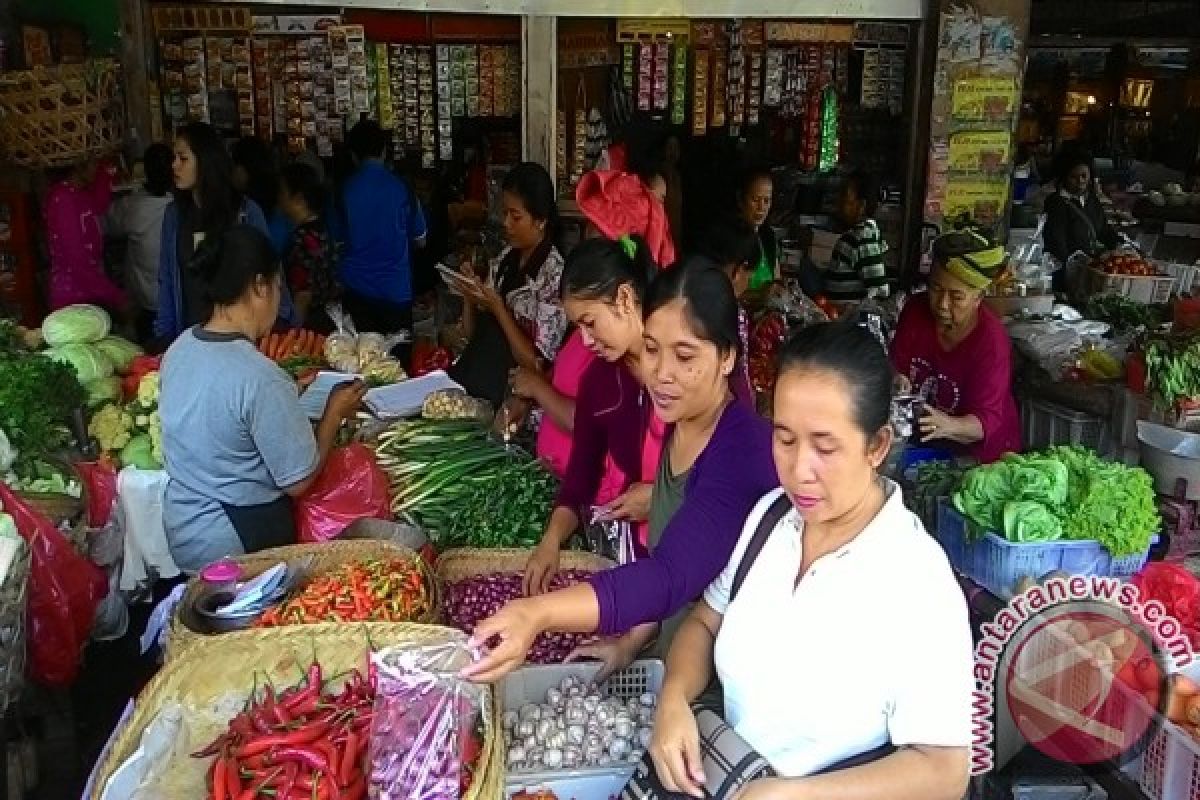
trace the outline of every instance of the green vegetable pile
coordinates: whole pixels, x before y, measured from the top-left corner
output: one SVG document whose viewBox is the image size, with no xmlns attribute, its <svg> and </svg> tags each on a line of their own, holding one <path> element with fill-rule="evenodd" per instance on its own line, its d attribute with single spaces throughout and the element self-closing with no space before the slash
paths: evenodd
<svg viewBox="0 0 1200 800">
<path fill-rule="evenodd" d="M 906 505 L 919 513 L 928 530 L 934 530 L 937 524 L 937 503 L 942 498 L 950 497 L 959 485 L 965 470 L 952 462 L 944 461 L 927 461 L 916 465 L 914 481 L 907 487 Z"/>
<path fill-rule="evenodd" d="M 1105 322 L 1112 326 L 1114 333 L 1121 334 L 1141 328 L 1154 329 L 1170 319 L 1169 307 L 1165 305 L 1150 305 L 1138 303 L 1124 296 L 1113 294 L 1093 295 L 1087 302 L 1084 313 L 1087 318 Z"/>
<path fill-rule="evenodd" d="M 1152 479 L 1145 470 L 1102 459 L 1089 449 L 1076 446 L 1058 446 L 1036 453 L 1010 455 L 995 463 L 968 470 L 953 497 L 954 507 L 970 520 L 968 535 L 978 537 L 985 531 L 997 531 L 1013 542 L 1044 542 L 1060 540 L 1097 540 L 1116 558 L 1145 552 L 1160 525 Z"/>
<path fill-rule="evenodd" d="M 1145 350 L 1146 374 L 1146 389 L 1157 406 L 1163 409 L 1169 409 L 1200 396 L 1200 335 L 1190 333 L 1157 335 L 1147 339 Z"/>
<path fill-rule="evenodd" d="M 84 406 L 86 398 L 84 390 L 71 367 L 40 354 L 0 351 L 0 426 L 17 454 L 12 468 L 20 477 L 32 477 L 39 471 L 38 463 L 71 445 L 71 436 L 67 426 L 73 413 Z"/>
<path fill-rule="evenodd" d="M 556 482 L 544 467 L 524 452 L 506 447 L 497 441 L 476 421 L 417 419 L 396 424 L 380 435 L 376 453 L 379 466 L 389 475 L 393 514 L 425 529 L 438 546 L 502 548 L 530 546 L 538 541 L 556 489 Z"/>
</svg>

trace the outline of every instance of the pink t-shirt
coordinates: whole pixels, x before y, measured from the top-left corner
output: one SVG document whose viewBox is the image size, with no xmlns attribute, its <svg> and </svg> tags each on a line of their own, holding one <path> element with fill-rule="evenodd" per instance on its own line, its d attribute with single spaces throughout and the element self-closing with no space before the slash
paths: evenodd
<svg viewBox="0 0 1200 800">
<path fill-rule="evenodd" d="M 571 333 L 558 352 L 554 362 L 551 383 L 554 389 L 565 396 L 573 399 L 577 397 L 582 377 L 595 357 L 584 345 L 577 329 Z M 564 431 L 555 424 L 548 414 L 543 414 L 536 444 L 536 453 L 560 479 L 564 476 L 570 456 L 572 444 L 571 434 Z M 623 492 L 629 480 L 610 454 L 606 457 L 604 472 L 594 501 L 595 505 L 605 505 Z"/>
<path fill-rule="evenodd" d="M 929 387 L 931 393 L 928 399 L 939 410 L 953 416 L 973 415 L 979 419 L 984 435 L 982 440 L 966 448 L 968 453 L 982 463 L 991 463 L 1006 453 L 1019 451 L 1021 446 L 1019 418 L 1012 392 L 1012 361 L 1011 342 L 1000 319 L 987 306 L 980 306 L 978 324 L 965 339 L 951 350 L 945 350 L 938 341 L 936 322 L 930 308 L 928 294 L 922 293 L 912 297 L 902 310 L 891 350 L 891 360 L 896 370 L 910 380 L 914 388 Z"/>
<path fill-rule="evenodd" d="M 109 168 L 101 166 L 91 186 L 81 188 L 68 180 L 57 183 L 48 190 L 45 201 L 45 218 L 50 265 L 49 305 L 52 311 L 74 303 L 93 303 L 115 310 L 125 305 L 125 293 L 106 276 L 103 264 L 103 235 L 102 222 L 111 198 L 112 174 Z"/>
</svg>

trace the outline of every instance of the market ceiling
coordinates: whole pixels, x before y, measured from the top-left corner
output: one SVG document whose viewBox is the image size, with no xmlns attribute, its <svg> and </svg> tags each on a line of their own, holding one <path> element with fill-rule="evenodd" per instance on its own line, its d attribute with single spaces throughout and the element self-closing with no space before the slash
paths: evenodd
<svg viewBox="0 0 1200 800">
<path fill-rule="evenodd" d="M 702 18 L 739 17 L 858 19 L 921 19 L 925 0 L 826 0 L 822 3 L 798 3 L 793 0 L 589 0 L 585 3 L 578 0 L 341 0 L 337 5 L 346 8 L 364 8 L 401 11 L 483 13 L 542 16 L 595 17 L 679 17 Z M 329 7 L 329 0 L 257 0 L 258 5 L 303 6 Z"/>
</svg>

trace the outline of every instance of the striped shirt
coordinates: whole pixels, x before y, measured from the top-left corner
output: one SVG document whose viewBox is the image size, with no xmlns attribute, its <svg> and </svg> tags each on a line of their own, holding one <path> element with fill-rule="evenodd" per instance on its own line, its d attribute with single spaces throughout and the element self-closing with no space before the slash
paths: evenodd
<svg viewBox="0 0 1200 800">
<path fill-rule="evenodd" d="M 826 293 L 831 300 L 837 302 L 864 300 L 870 290 L 885 290 L 879 293 L 885 294 L 888 281 L 883 257 L 888 248 L 874 220 L 867 219 L 851 228 L 841 236 L 834 248 L 830 265 L 824 277 Z"/>
</svg>

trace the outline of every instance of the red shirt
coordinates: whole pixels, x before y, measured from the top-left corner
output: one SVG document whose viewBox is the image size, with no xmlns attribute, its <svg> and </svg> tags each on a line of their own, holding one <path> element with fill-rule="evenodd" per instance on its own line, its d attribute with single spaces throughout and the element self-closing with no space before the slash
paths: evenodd
<svg viewBox="0 0 1200 800">
<path fill-rule="evenodd" d="M 1011 342 L 1000 319 L 986 306 L 980 306 L 978 323 L 963 341 L 950 350 L 944 349 L 937 339 L 937 327 L 926 293 L 912 296 L 902 311 L 891 349 L 891 359 L 896 370 L 910 380 L 915 391 L 926 385 L 930 389 L 928 400 L 940 411 L 953 416 L 973 415 L 980 420 L 984 438 L 965 449 L 981 463 L 993 462 L 1006 453 L 1019 451 L 1021 444 L 1019 419 L 1011 388 L 1012 374 Z"/>
</svg>

